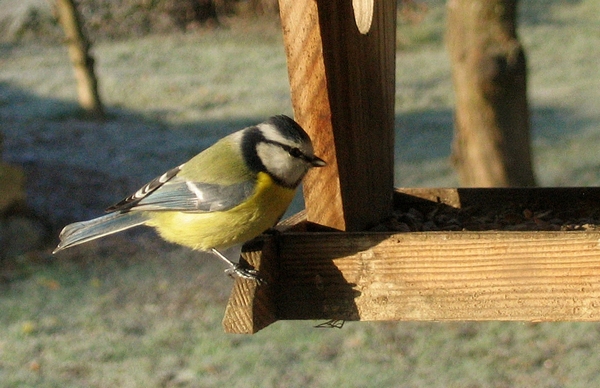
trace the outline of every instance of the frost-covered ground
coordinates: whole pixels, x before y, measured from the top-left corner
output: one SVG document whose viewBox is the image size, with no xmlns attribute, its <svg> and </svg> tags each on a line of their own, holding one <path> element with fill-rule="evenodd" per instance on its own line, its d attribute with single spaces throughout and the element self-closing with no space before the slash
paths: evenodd
<svg viewBox="0 0 600 388">
<path fill-rule="evenodd" d="M 562 323 L 349 323 L 341 330 L 314 330 L 309 322 L 280 322 L 252 337 L 222 334 L 220 321 L 231 285 L 218 261 L 160 242 L 153 233 L 145 231 L 108 238 L 69 250 L 49 261 L 45 254 L 21 257 L 22 277 L 0 287 L 0 379 L 4 386 L 79 386 L 84 387 L 199 386 L 326 386 L 583 387 L 593 385 L 600 376 L 600 327 L 596 324 Z M 26 167 L 31 206 L 58 226 L 95 215 L 148 180 L 194 155 L 223 135 L 276 113 L 291 113 L 283 48 L 278 31 L 258 25 L 195 34 L 150 37 L 128 41 L 98 43 L 95 48 L 102 93 L 110 115 L 105 123 L 90 122 L 77 117 L 74 81 L 64 47 L 0 44 L 0 130 L 4 136 L 3 160 Z M 535 169 L 543 186 L 597 185 L 600 181 L 600 66 L 600 7 L 596 0 L 522 2 L 521 38 L 528 52 Z M 443 5 L 435 0 L 423 24 L 400 27 L 403 48 L 397 55 L 396 186 L 456 186 L 456 178 L 448 161 L 452 132 L 452 93 L 449 64 L 440 38 L 443 32 Z"/>
</svg>

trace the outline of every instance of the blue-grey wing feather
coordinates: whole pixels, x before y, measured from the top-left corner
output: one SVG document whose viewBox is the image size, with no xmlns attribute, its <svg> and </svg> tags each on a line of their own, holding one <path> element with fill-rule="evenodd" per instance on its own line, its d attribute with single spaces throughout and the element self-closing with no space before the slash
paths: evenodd
<svg viewBox="0 0 600 388">
<path fill-rule="evenodd" d="M 250 180 L 228 185 L 223 185 L 200 182 L 192 182 L 178 176 L 183 165 L 168 171 L 145 185 L 133 194 L 120 202 L 108 208 L 107 212 L 119 211 L 123 212 L 134 211 L 167 211 L 200 212 L 223 211 L 233 208 L 248 198 L 254 193 L 255 181 Z"/>
<path fill-rule="evenodd" d="M 238 205 L 252 195 L 255 187 L 255 182 L 251 181 L 246 181 L 229 185 L 222 185 L 188 181 L 177 177 L 165 183 L 150 194 L 139 200 L 131 210 L 154 211 L 168 210 L 172 211 L 195 212 L 201 212 L 224 211 L 232 208 Z"/>
<path fill-rule="evenodd" d="M 168 171 L 162 175 L 154 179 L 145 185 L 133 194 L 119 202 L 107 208 L 105 212 L 123 211 L 127 211 L 133 208 L 143 199 L 147 197 L 160 188 L 166 183 L 176 177 L 179 172 L 180 172 L 183 165 L 181 165 Z"/>
</svg>

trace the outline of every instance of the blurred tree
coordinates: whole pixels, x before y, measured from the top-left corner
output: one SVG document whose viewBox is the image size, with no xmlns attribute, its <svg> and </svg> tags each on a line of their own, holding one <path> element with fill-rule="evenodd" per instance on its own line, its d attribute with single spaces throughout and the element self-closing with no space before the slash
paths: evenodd
<svg viewBox="0 0 600 388">
<path fill-rule="evenodd" d="M 11 245 L 12 239 L 8 230 L 8 216 L 15 208 L 25 208 L 25 200 L 26 196 L 25 189 L 25 175 L 23 169 L 19 166 L 13 165 L 3 162 L 1 157 L 3 137 L 0 132 L 0 247 L 3 247 L 0 250 L 0 281 L 2 277 L 2 262 L 7 256 L 6 252 Z"/>
<path fill-rule="evenodd" d="M 233 15 L 241 16 L 278 15 L 278 0 L 170 0 L 161 0 L 157 2 L 158 9 L 162 9 L 179 28 L 184 30 L 201 25 L 220 25 L 220 18 Z"/>
<path fill-rule="evenodd" d="M 3 140 L 2 134 L 0 132 L 0 217 L 2 217 L 9 209 L 17 204 L 21 204 L 25 202 L 25 188 L 24 190 L 25 176 L 21 168 L 7 163 L 3 162 L 1 157 Z"/>
<path fill-rule="evenodd" d="M 82 108 L 93 117 L 100 118 L 104 118 L 104 109 L 99 95 L 97 79 L 94 70 L 94 60 L 90 53 L 90 45 L 89 41 L 84 33 L 80 15 L 73 0 L 56 0 L 56 13 L 58 21 L 65 33 L 65 41 L 68 47 L 69 55 L 74 68 L 79 102 Z"/>
<path fill-rule="evenodd" d="M 531 161 L 529 112 L 526 92 L 527 74 L 525 53 L 516 36 L 516 14 L 517 0 L 449 0 L 447 4 L 448 15 L 447 34 L 447 44 L 452 64 L 453 80 L 456 98 L 455 135 L 453 146 L 453 160 L 463 186 L 496 187 L 519 186 L 535 186 L 535 180 Z"/>
<path fill-rule="evenodd" d="M 216 2 L 213 0 L 165 0 L 163 6 L 166 12 L 177 26 L 183 30 L 200 25 L 212 24 L 219 25 L 219 21 Z"/>
<path fill-rule="evenodd" d="M 249 6 L 250 11 L 255 15 L 277 15 L 279 11 L 279 5 L 278 0 L 248 0 Z"/>
</svg>

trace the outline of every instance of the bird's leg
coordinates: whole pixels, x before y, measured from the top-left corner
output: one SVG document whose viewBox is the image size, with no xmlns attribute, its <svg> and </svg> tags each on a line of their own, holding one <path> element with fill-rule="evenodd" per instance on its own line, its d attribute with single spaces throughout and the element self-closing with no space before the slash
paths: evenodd
<svg viewBox="0 0 600 388">
<path fill-rule="evenodd" d="M 259 283 L 264 283 L 264 281 L 259 275 L 257 270 L 252 269 L 248 268 L 244 268 L 240 263 L 235 263 L 230 260 L 218 250 L 212 247 L 211 251 L 219 258 L 227 263 L 231 267 L 224 271 L 229 275 L 241 277 L 241 278 L 253 280 Z"/>
</svg>

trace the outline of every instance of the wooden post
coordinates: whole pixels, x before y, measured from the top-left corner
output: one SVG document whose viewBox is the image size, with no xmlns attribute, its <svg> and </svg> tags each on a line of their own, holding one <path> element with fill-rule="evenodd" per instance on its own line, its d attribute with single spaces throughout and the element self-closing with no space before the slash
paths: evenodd
<svg viewBox="0 0 600 388">
<path fill-rule="evenodd" d="M 265 238 L 262 247 L 246 248 L 245 257 L 268 281 L 259 285 L 249 280 L 237 279 L 223 321 L 226 332 L 252 333 L 279 319 L 360 320 L 460 320 L 600 321 L 600 231 L 593 229 L 583 232 L 534 231 L 526 232 L 495 231 L 388 233 L 365 232 L 345 233 L 317 233 L 309 228 L 315 224 L 305 221 L 299 224 L 309 232 L 287 232 Z M 308 221 L 347 231 L 361 230 L 378 221 L 393 209 L 394 46 L 396 2 L 389 0 L 279 0 L 295 116 L 314 141 L 316 151 L 330 166 L 311 172 L 305 184 Z M 489 207 L 494 210 L 516 202 L 528 210 L 563 211 L 569 206 L 579 214 L 600 201 L 600 189 L 567 188 L 563 189 L 406 189 L 396 193 L 398 207 L 427 214 L 442 207 Z"/>
<path fill-rule="evenodd" d="M 356 24 L 352 3 L 348 0 L 280 0 L 280 11 L 288 64 L 292 101 L 296 120 L 304 127 L 313 140 L 317 154 L 327 161 L 328 167 L 311 172 L 304 182 L 304 190 L 308 221 L 346 231 L 362 230 L 376 224 L 392 211 L 395 77 L 395 38 L 396 2 L 392 0 L 376 1 L 368 12 L 360 11 L 356 18 L 365 34 L 361 34 Z M 365 21 L 371 11 L 373 18 L 371 24 Z"/>
</svg>

